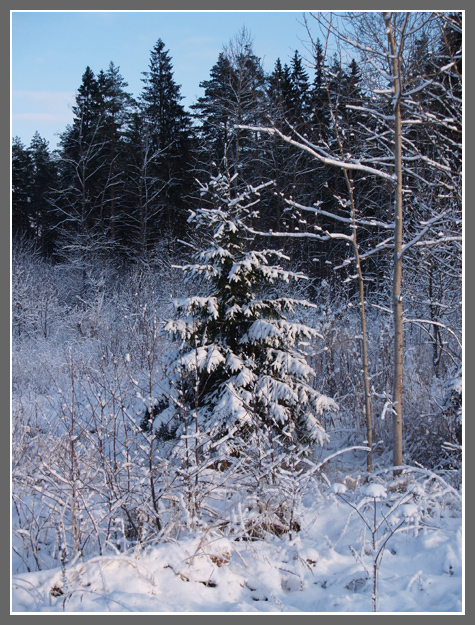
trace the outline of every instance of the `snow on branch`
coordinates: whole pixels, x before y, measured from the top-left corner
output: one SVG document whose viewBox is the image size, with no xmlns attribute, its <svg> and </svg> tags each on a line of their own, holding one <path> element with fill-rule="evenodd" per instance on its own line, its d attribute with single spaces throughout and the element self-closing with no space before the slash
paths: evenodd
<svg viewBox="0 0 475 625">
<path fill-rule="evenodd" d="M 349 162 L 326 155 L 320 154 L 318 147 L 308 142 L 297 141 L 286 135 L 278 129 L 274 127 L 239 125 L 235 125 L 235 129 L 249 130 L 255 132 L 259 132 L 277 136 L 287 143 L 307 152 L 324 164 L 331 166 L 348 170 L 359 171 L 374 175 L 394 184 L 396 180 L 395 176 L 374 168 L 365 165 L 359 162 Z"/>
</svg>

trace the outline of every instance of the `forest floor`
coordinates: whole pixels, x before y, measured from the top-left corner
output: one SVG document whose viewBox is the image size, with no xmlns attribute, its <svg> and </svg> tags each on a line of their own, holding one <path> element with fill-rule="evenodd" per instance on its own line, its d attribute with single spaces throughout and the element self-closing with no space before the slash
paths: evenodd
<svg viewBox="0 0 475 625">
<path fill-rule="evenodd" d="M 125 612 L 174 613 L 252 613 L 267 612 L 312 613 L 371 612 L 373 608 L 373 580 L 375 554 L 381 549 L 377 585 L 377 610 L 382 613 L 463 613 L 463 543 L 461 501 L 456 492 L 444 487 L 435 489 L 431 475 L 424 477 L 427 488 L 411 476 L 402 481 L 378 480 L 378 484 L 356 483 L 350 478 L 308 489 L 301 499 L 298 511 L 300 531 L 279 537 L 268 533 L 258 540 L 237 540 L 219 535 L 212 529 L 197 531 L 177 541 L 171 540 L 98 557 L 82 558 L 61 568 L 16 574 L 12 578 L 12 613 L 19 613 L 90 613 Z M 375 536 L 375 551 L 371 547 L 374 523 L 380 526 Z M 15 554 L 12 564 L 15 571 Z"/>
</svg>

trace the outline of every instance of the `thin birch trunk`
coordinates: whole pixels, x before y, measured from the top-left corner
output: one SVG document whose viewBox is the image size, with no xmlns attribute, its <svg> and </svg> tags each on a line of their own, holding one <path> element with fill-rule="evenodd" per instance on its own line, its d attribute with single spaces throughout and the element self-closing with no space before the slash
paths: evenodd
<svg viewBox="0 0 475 625">
<path fill-rule="evenodd" d="M 403 313 L 401 292 L 402 280 L 402 236 L 403 212 L 402 144 L 401 106 L 402 92 L 402 67 L 401 56 L 404 40 L 404 32 L 400 33 L 401 39 L 398 47 L 395 40 L 390 13 L 385 13 L 384 17 L 391 54 L 391 66 L 393 82 L 394 98 L 394 157 L 396 181 L 394 215 L 395 232 L 394 237 L 394 257 L 393 290 L 394 354 L 393 393 L 393 466 L 402 466 L 402 440 L 403 418 L 402 401 L 403 379 Z"/>
</svg>

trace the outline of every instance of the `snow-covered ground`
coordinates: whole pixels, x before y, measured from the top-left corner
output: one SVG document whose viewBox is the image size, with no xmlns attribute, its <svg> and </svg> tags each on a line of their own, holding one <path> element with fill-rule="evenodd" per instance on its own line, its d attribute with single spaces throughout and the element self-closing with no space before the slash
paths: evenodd
<svg viewBox="0 0 475 625">
<path fill-rule="evenodd" d="M 12 575 L 12 613 L 79 612 L 235 613 L 284 612 L 306 613 L 371 612 L 373 608 L 373 561 L 379 549 L 382 559 L 378 570 L 377 591 L 378 611 L 383 613 L 406 612 L 414 613 L 463 612 L 463 543 L 460 499 L 456 492 L 424 475 L 426 488 L 411 478 L 394 482 L 378 480 L 374 485 L 355 484 L 350 478 L 329 488 L 321 485 L 307 491 L 301 502 L 299 513 L 300 531 L 292 536 L 268 536 L 261 540 L 241 541 L 219 535 L 210 527 L 176 541 L 171 540 L 122 553 L 118 552 L 73 562 L 62 568 Z M 372 549 L 372 532 L 375 523 L 380 526 Z"/>
</svg>

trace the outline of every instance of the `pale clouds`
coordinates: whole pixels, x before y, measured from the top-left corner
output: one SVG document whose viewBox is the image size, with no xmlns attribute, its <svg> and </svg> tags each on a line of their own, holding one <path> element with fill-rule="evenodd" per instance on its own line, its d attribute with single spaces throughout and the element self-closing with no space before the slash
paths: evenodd
<svg viewBox="0 0 475 625">
<path fill-rule="evenodd" d="M 195 53 L 198 52 L 198 53 L 205 47 L 210 47 L 214 49 L 220 49 L 223 43 L 219 36 L 192 36 L 184 39 L 181 46 L 188 48 Z"/>
<path fill-rule="evenodd" d="M 71 120 L 71 114 L 63 114 L 63 115 L 55 113 L 34 113 L 17 113 L 12 116 L 15 121 L 32 122 L 36 122 L 55 123 L 59 121 L 63 121 L 67 122 Z"/>
<path fill-rule="evenodd" d="M 42 113 L 67 115 L 69 120 L 71 116 L 71 105 L 74 104 L 75 92 L 65 91 L 40 91 L 12 90 L 12 115 L 14 119 L 27 114 L 37 114 Z"/>
<path fill-rule="evenodd" d="M 69 91 L 42 91 L 12 90 L 11 111 L 12 136 L 19 136 L 27 142 L 38 128 L 41 128 L 41 135 L 54 145 L 58 134 L 64 130 L 66 125 L 72 122 L 73 118 L 72 106 L 75 102 L 75 92 Z"/>
</svg>

